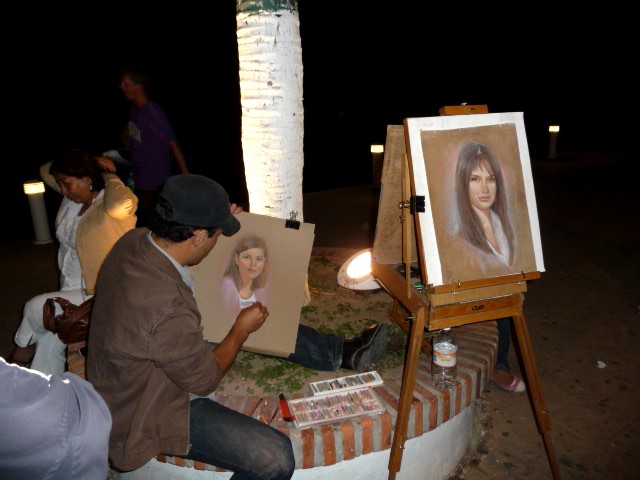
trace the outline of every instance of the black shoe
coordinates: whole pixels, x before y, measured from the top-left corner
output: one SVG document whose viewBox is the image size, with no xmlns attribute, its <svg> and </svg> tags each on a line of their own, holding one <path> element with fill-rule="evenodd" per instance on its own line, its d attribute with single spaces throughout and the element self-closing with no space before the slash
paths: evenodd
<svg viewBox="0 0 640 480">
<path fill-rule="evenodd" d="M 360 336 L 344 341 L 341 368 L 353 370 L 359 373 L 371 370 L 374 364 L 380 360 L 386 351 L 387 345 L 387 324 L 374 324 L 363 331 Z"/>
</svg>

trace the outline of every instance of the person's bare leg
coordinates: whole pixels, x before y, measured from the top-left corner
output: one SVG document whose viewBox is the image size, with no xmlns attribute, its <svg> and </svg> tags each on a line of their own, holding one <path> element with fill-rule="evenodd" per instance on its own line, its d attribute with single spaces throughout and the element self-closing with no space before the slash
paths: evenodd
<svg viewBox="0 0 640 480">
<path fill-rule="evenodd" d="M 36 349 L 36 344 L 32 344 L 25 347 L 21 347 L 16 345 L 11 353 L 7 359 L 7 363 L 13 363 L 23 367 L 29 367 L 34 356 Z"/>
</svg>

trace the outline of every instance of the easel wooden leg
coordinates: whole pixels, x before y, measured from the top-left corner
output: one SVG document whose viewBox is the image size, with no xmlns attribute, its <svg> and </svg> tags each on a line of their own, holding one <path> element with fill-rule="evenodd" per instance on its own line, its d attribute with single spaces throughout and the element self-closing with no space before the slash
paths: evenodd
<svg viewBox="0 0 640 480">
<path fill-rule="evenodd" d="M 545 447 L 553 475 L 555 480 L 560 480 L 560 474 L 558 465 L 550 434 L 551 428 L 550 419 L 542 391 L 537 368 L 524 315 L 524 312 L 513 316 L 516 338 L 523 359 L 525 373 L 530 395 L 534 410 L 539 431 L 543 437 Z"/>
<path fill-rule="evenodd" d="M 394 480 L 401 466 L 404 444 L 406 437 L 408 421 L 411 409 L 411 405 L 415 384 L 416 371 L 423 342 L 424 331 L 426 318 L 425 308 L 421 308 L 418 312 L 411 325 L 409 340 L 409 344 L 407 349 L 398 409 L 394 434 L 390 454 L 389 467 L 389 480 Z"/>
<path fill-rule="evenodd" d="M 407 320 L 408 312 L 403 308 L 398 300 L 394 299 L 393 307 L 389 312 L 390 319 L 394 321 L 399 327 L 407 336 L 408 339 L 411 334 L 411 324 Z M 424 340 L 424 336 L 421 347 L 422 354 L 423 352 L 426 355 L 431 355 L 431 346 L 429 342 Z"/>
</svg>

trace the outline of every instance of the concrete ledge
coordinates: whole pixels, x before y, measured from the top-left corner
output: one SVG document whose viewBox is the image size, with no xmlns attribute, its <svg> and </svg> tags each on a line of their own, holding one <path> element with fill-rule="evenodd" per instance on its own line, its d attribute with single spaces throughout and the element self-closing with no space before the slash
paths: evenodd
<svg viewBox="0 0 640 480">
<path fill-rule="evenodd" d="M 468 446 L 468 441 L 471 437 L 471 432 L 475 408 L 473 404 L 457 416 L 437 429 L 406 442 L 401 469 L 396 476 L 396 480 L 442 480 L 448 477 L 451 471 L 458 465 Z M 327 466 L 295 470 L 292 480 L 387 480 L 390 449 L 369 454 L 346 461 Z M 121 473 L 110 471 L 109 480 L 229 480 L 233 473 L 180 467 L 169 463 L 163 463 L 153 458 L 147 465 L 133 472 Z"/>
<path fill-rule="evenodd" d="M 470 431 L 472 403 L 488 385 L 495 361 L 498 337 L 495 320 L 454 328 L 459 342 L 458 367 L 458 380 L 455 387 L 442 392 L 433 386 L 430 374 L 431 359 L 424 354 L 420 356 L 407 431 L 407 440 L 425 437 L 415 444 L 418 449 L 423 441 L 430 445 L 429 451 L 414 460 L 419 462 L 421 475 L 406 478 L 440 479 L 445 477 L 459 462 L 471 439 Z M 279 413 L 270 424 L 291 437 L 296 461 L 296 478 L 323 478 L 318 475 L 328 467 L 340 465 L 340 470 L 347 468 L 351 473 L 348 478 L 353 478 L 353 472 L 358 472 L 358 478 L 372 479 L 376 476 L 361 476 L 361 460 L 371 461 L 381 455 L 388 460 L 395 424 L 402 380 L 403 367 L 383 373 L 385 384 L 374 389 L 386 406 L 386 411 L 381 415 L 359 417 L 344 422 L 317 426 L 301 430 L 283 420 Z M 159 455 L 142 469 L 113 477 L 125 479 L 176 478 L 189 479 L 195 473 L 230 473 L 211 465 L 169 456 Z M 266 398 L 218 395 L 217 399 L 220 403 L 258 419 L 270 419 L 278 410 L 278 398 L 274 396 Z M 147 476 L 146 472 L 157 463 L 170 465 L 171 476 Z M 84 366 L 75 353 L 69 353 L 69 369 L 83 376 Z M 404 449 L 401 473 L 413 469 L 412 461 Z M 432 442 L 427 434 L 437 432 L 438 442 Z M 313 472 L 311 477 L 297 476 L 307 470 Z M 216 477 L 209 475 L 196 478 L 229 478 L 230 475 Z M 428 474 L 445 471 L 445 475 L 433 477 Z M 385 479 L 388 474 L 388 467 L 385 463 Z M 303 397 L 307 394 L 298 394 L 293 397 Z M 341 478 L 334 475 L 325 478 Z M 437 459 L 444 460 L 440 466 Z"/>
</svg>

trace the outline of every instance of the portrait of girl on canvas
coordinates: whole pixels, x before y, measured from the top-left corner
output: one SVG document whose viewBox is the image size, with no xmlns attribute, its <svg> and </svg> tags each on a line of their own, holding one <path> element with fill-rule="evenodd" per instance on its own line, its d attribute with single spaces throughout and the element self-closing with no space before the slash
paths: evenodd
<svg viewBox="0 0 640 480">
<path fill-rule="evenodd" d="M 269 277 L 269 271 L 267 245 L 264 239 L 256 235 L 249 235 L 239 239 L 232 251 L 221 283 L 221 293 L 226 310 L 236 316 L 242 308 L 249 306 L 257 301 L 267 306 L 267 285 Z"/>
</svg>

